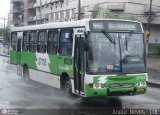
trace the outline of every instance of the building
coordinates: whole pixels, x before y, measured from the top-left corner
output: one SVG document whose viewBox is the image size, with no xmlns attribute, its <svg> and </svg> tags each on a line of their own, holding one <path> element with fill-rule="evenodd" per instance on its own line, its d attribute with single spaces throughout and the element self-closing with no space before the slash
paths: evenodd
<svg viewBox="0 0 160 115">
<path fill-rule="evenodd" d="M 9 24 L 12 26 L 18 26 L 31 25 L 36 24 L 36 19 L 35 21 L 36 13 L 36 7 L 33 6 L 36 4 L 36 0 L 11 0 L 10 3 L 10 7 L 9 20 Z"/>
<path fill-rule="evenodd" d="M 23 18 L 24 15 L 23 12 L 24 7 L 23 9 L 24 5 L 23 0 L 11 0 L 10 3 L 10 12 L 8 18 L 9 16 L 8 21 L 8 22 L 10 25 L 14 25 L 17 26 L 23 22 L 24 21 Z"/>
<path fill-rule="evenodd" d="M 36 14 L 36 9 L 35 5 L 37 1 L 38 0 L 26 0 L 25 5 L 25 12 L 27 17 L 24 18 L 27 24 L 30 25 L 36 24 L 36 18 L 35 20 Z"/>
<path fill-rule="evenodd" d="M 53 22 L 60 21 L 66 21 L 77 20 L 78 8 L 78 0 L 11 0 L 11 9 L 10 13 L 11 25 L 19 26 L 24 25 L 32 25 L 36 24 Z M 126 17 L 126 16 L 130 16 L 135 17 L 135 19 L 142 22 L 144 26 L 144 30 L 147 30 L 147 26 L 149 14 L 149 8 L 150 0 L 81 0 L 81 14 L 82 18 L 90 18 L 92 17 L 92 13 L 95 5 L 100 4 L 98 5 L 102 6 L 107 9 L 115 15 L 120 15 Z M 151 34 L 149 42 L 150 43 L 149 47 L 154 47 L 155 42 L 156 43 L 160 43 L 160 32 L 159 34 L 160 28 L 160 1 L 158 0 L 153 0 L 152 10 L 151 25 Z M 151 49 L 155 49 L 153 48 L 148 48 Z M 99 18 L 103 18 L 103 15 L 102 17 Z"/>
</svg>

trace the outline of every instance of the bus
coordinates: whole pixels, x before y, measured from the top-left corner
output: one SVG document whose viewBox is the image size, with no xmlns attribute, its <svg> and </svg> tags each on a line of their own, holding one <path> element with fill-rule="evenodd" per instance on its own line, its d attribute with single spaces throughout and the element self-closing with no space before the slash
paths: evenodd
<svg viewBox="0 0 160 115">
<path fill-rule="evenodd" d="M 123 20 L 117 19 L 85 19 L 83 20 L 74 21 L 66 22 L 59 22 L 42 24 L 29 26 L 19 27 L 12 28 L 11 37 L 11 44 L 10 59 L 11 67 L 17 74 L 21 76 L 27 81 L 33 80 L 53 87 L 61 89 L 68 93 L 72 94 L 77 95 L 83 98 L 100 97 L 110 97 L 129 96 L 141 94 L 145 94 L 147 90 L 147 86 L 146 81 L 148 80 L 148 76 L 146 70 L 146 61 L 144 31 L 141 23 L 136 21 Z"/>
</svg>

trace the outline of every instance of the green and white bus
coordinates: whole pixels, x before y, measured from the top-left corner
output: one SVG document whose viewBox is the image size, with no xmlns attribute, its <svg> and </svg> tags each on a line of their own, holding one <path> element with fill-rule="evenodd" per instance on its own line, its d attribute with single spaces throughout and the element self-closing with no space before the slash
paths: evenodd
<svg viewBox="0 0 160 115">
<path fill-rule="evenodd" d="M 143 31 L 142 24 L 139 22 L 126 20 L 104 19 L 85 19 L 85 20 L 66 22 L 59 22 L 44 24 L 12 28 L 11 39 L 11 43 L 12 49 L 10 52 L 10 56 L 11 68 L 16 71 L 18 75 L 23 76 L 26 81 L 32 80 L 58 88 L 63 89 L 68 92 L 87 98 L 92 97 L 116 97 L 126 95 L 130 95 L 145 94 L 146 92 L 147 86 L 146 82 L 148 77 L 146 70 L 145 45 L 144 33 Z"/>
</svg>

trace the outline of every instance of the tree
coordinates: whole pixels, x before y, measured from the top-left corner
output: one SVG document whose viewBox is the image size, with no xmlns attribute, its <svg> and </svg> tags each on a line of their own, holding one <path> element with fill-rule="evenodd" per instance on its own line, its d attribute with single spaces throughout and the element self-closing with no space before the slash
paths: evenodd
<svg viewBox="0 0 160 115">
<path fill-rule="evenodd" d="M 7 26 L 3 31 L 3 36 L 5 40 L 9 43 L 10 41 L 10 28 Z"/>
<path fill-rule="evenodd" d="M 3 30 L 5 29 L 1 28 L 0 29 L 0 37 L 4 36 L 3 35 Z"/>
<path fill-rule="evenodd" d="M 92 16 L 92 18 L 96 18 L 101 11 L 102 9 L 100 8 L 103 8 L 98 5 L 95 5 L 93 9 Z"/>
<path fill-rule="evenodd" d="M 5 45 L 9 46 L 8 47 L 8 54 L 9 54 L 10 40 L 10 32 L 11 34 L 10 29 L 8 26 L 4 29 L 3 30 L 3 37 L 5 41 Z"/>
</svg>

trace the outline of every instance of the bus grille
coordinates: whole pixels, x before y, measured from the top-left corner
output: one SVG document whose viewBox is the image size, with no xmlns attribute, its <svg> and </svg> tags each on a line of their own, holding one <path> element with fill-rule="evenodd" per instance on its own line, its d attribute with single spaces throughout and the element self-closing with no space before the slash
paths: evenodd
<svg viewBox="0 0 160 115">
<path fill-rule="evenodd" d="M 112 92 L 108 93 L 108 96 L 124 96 L 131 95 L 135 95 L 135 93 L 131 91 L 124 92 L 120 91 L 116 92 Z"/>
<path fill-rule="evenodd" d="M 110 83 L 109 88 L 129 88 L 134 86 L 134 84 L 126 84 L 122 83 L 118 83 L 116 84 L 111 84 Z"/>
</svg>

